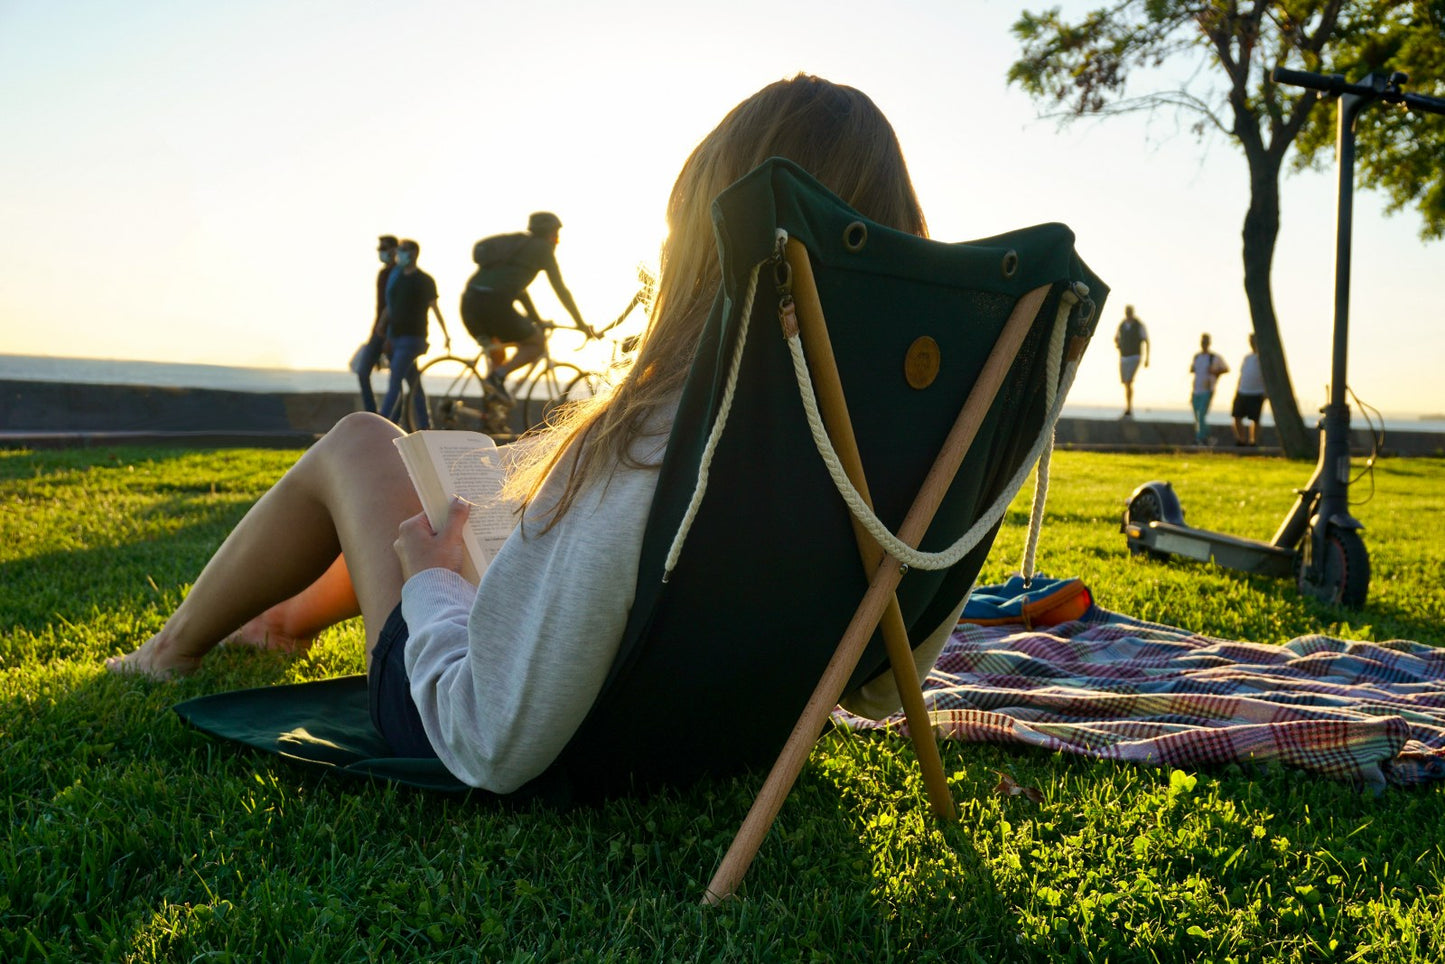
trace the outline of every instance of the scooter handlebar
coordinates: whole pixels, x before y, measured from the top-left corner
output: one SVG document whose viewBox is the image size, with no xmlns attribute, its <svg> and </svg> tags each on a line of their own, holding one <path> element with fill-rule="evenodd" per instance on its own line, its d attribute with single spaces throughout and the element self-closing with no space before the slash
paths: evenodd
<svg viewBox="0 0 1445 964">
<path fill-rule="evenodd" d="M 1350 86 L 1341 74 L 1325 75 L 1276 67 L 1271 73 L 1271 78 L 1275 83 L 1308 88 L 1334 94 L 1345 93 Z"/>
<path fill-rule="evenodd" d="M 1308 88 L 1332 95 L 1351 94 L 1367 98 L 1378 98 L 1389 103 L 1399 103 L 1409 109 L 1445 115 L 1445 100 L 1399 90 L 1399 84 L 1405 81 L 1404 74 L 1395 74 L 1387 82 L 1384 74 L 1372 74 L 1361 83 L 1349 83 L 1341 73 L 1327 75 L 1276 67 L 1271 71 L 1271 78 L 1275 83 Z"/>
<path fill-rule="evenodd" d="M 1401 101 L 1408 109 L 1438 114 L 1445 114 L 1445 99 L 1410 93 L 1403 93 Z"/>
</svg>

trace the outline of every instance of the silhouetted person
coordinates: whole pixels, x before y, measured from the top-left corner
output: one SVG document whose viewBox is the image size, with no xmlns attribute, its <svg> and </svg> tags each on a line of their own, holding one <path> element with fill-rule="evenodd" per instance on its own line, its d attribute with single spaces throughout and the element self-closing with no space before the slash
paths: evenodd
<svg viewBox="0 0 1445 964">
<path fill-rule="evenodd" d="M 427 350 L 428 311 L 434 312 L 450 350 L 450 337 L 437 303 L 437 289 L 434 279 L 418 267 L 419 244 L 406 238 L 400 242 L 396 254 L 396 266 L 387 280 L 382 318 L 390 346 L 390 382 L 380 412 L 395 421 L 403 383 L 409 384 L 412 389 L 416 427 L 429 428 L 429 415 L 416 364 L 417 359 Z"/>
<path fill-rule="evenodd" d="M 535 322 L 539 317 L 526 289 L 540 272 L 545 272 L 556 296 L 581 330 L 590 332 L 561 276 L 555 253 L 561 225 L 560 218 L 549 212 L 535 212 L 530 217 L 527 231 L 485 239 L 474 247 L 474 259 L 480 267 L 469 280 L 461 300 L 461 314 L 468 331 L 478 338 L 489 337 L 501 342 L 516 344 L 517 348 L 510 359 L 492 369 L 486 380 L 503 398 L 510 398 L 504 380 L 511 372 L 536 360 L 544 351 L 544 334 Z M 522 304 L 525 313 L 517 312 L 516 303 Z"/>
<path fill-rule="evenodd" d="M 394 235 L 383 235 L 378 238 L 378 256 L 383 266 L 378 273 L 376 284 L 376 307 L 373 325 L 369 338 L 354 361 L 354 369 L 359 377 L 363 411 L 378 412 L 371 381 L 371 375 L 384 351 L 386 340 L 386 330 L 382 320 L 386 304 L 386 291 L 388 279 L 394 269 L 398 240 Z"/>
<path fill-rule="evenodd" d="M 1248 337 L 1250 352 L 1243 359 L 1239 372 L 1237 388 L 1232 405 L 1233 429 L 1237 446 L 1257 446 L 1257 433 L 1266 391 L 1259 360 L 1256 349 L 1255 336 L 1251 333 Z M 1244 423 L 1247 419 L 1250 423 L 1246 432 Z"/>
<path fill-rule="evenodd" d="M 1144 367 L 1149 367 L 1149 341 L 1146 328 L 1136 316 L 1132 305 L 1126 305 L 1124 318 L 1119 324 L 1114 340 L 1120 354 L 1120 377 L 1125 391 L 1126 407 L 1122 417 L 1132 417 L 1133 381 L 1140 364 L 1142 351 L 1142 359 Z"/>
<path fill-rule="evenodd" d="M 1201 336 L 1201 349 L 1193 358 L 1190 368 L 1193 378 L 1193 390 L 1191 398 L 1194 420 L 1196 441 L 1202 445 L 1209 443 L 1206 420 L 1218 377 L 1230 370 L 1223 358 L 1210 350 L 1211 337 L 1206 333 Z"/>
</svg>

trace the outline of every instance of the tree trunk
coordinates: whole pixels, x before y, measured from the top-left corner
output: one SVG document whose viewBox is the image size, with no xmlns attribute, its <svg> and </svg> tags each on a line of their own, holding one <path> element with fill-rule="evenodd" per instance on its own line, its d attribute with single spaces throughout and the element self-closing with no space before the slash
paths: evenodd
<svg viewBox="0 0 1445 964">
<path fill-rule="evenodd" d="M 1289 458 L 1312 459 L 1316 454 L 1316 445 L 1305 429 L 1293 391 L 1273 304 L 1270 278 L 1279 225 L 1278 163 L 1268 156 L 1248 156 L 1251 179 L 1250 203 L 1242 230 L 1243 244 L 1244 286 L 1256 339 L 1257 351 L 1275 424 L 1285 453 Z M 1246 155 L 1253 155 L 1246 145 Z"/>
</svg>

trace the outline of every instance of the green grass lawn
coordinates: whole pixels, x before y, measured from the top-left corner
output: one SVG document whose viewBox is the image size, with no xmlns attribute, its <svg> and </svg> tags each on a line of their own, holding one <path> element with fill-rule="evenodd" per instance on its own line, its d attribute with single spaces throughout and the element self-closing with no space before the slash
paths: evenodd
<svg viewBox="0 0 1445 964">
<path fill-rule="evenodd" d="M 1144 960 L 1331 961 L 1438 960 L 1445 951 L 1445 857 L 1440 844 L 1445 786 L 1372 794 L 1290 770 L 1222 769 L 1175 773 L 988 746 L 947 744 L 943 757 L 963 819 L 947 826 L 931 819 L 907 742 L 885 735 L 827 734 L 750 871 L 740 900 L 706 910 L 697 901 L 762 778 L 754 776 L 573 812 L 509 808 L 344 780 L 213 741 L 183 726 L 168 707 L 203 692 L 361 671 L 359 625 L 334 629 L 304 658 L 223 651 L 195 677 L 167 685 L 110 677 L 101 658 L 129 649 L 156 629 L 229 528 L 296 455 L 279 451 L 96 450 L 0 454 L 0 786 L 7 818 L 0 854 L 0 960 L 252 961 L 257 960 Z M 1311 466 L 1214 454 L 1160 457 L 1059 453 L 1040 558 L 1046 573 L 1083 576 L 1102 606 L 1222 636 L 1276 642 L 1307 633 L 1445 643 L 1445 460 L 1382 461 L 1374 477 L 1374 500 L 1358 508 L 1375 567 L 1368 606 L 1353 614 L 1301 600 L 1290 584 L 1194 565 L 1129 558 L 1116 525 L 1124 498 L 1140 481 L 1173 480 L 1192 524 L 1268 539 Z M 983 578 L 998 582 L 1018 564 L 1028 497 L 1011 511 Z M 1043 792 L 1043 803 L 992 794 L 1000 770 Z"/>
</svg>

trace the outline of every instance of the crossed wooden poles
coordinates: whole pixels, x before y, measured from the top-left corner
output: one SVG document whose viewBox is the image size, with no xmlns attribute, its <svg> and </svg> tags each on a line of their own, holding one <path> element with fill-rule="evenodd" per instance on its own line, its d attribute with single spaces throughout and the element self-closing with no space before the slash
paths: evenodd
<svg viewBox="0 0 1445 964">
<path fill-rule="evenodd" d="M 842 638 L 705 893 L 703 903 L 715 904 L 734 894 L 782 806 L 875 629 L 881 624 L 884 642 L 934 814 L 945 820 L 957 819 L 895 592 L 903 573 L 899 561 L 887 555 L 855 518 L 853 524 L 863 566 L 872 574 L 868 588 Z M 926 532 L 1050 289 L 1046 284 L 1025 294 L 1016 304 L 898 532 L 900 540 L 915 548 Z M 789 238 L 785 249 L 801 336 L 810 361 L 824 423 L 851 482 L 872 506 L 808 255 L 801 243 Z"/>
</svg>

